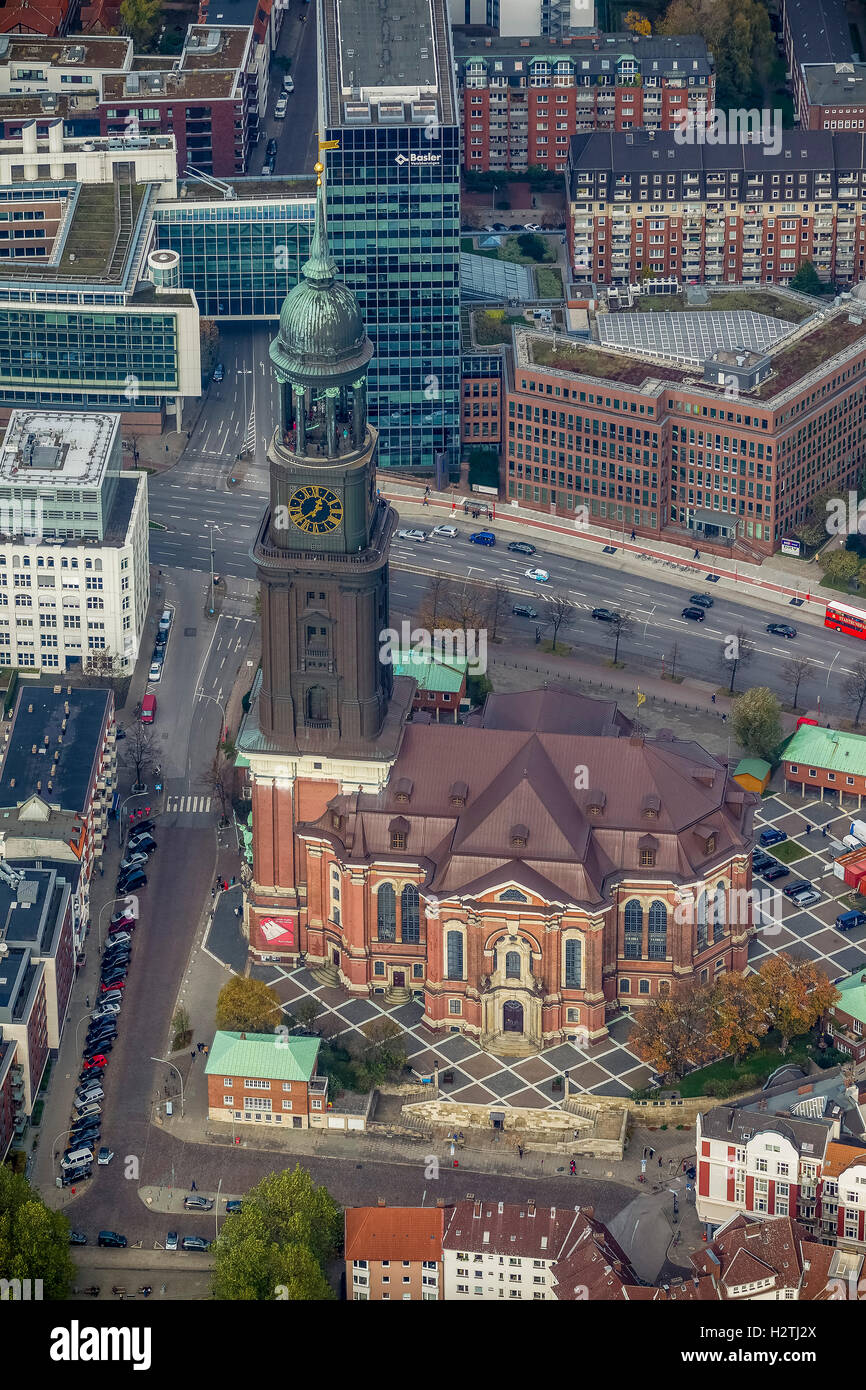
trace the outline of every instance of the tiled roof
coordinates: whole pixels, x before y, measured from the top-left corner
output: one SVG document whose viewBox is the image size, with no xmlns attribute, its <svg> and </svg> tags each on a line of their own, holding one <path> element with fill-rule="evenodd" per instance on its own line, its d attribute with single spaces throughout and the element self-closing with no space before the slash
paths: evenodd
<svg viewBox="0 0 866 1390">
<path fill-rule="evenodd" d="M 439 1208 L 366 1206 L 345 1209 L 345 1259 L 377 1261 L 383 1260 L 441 1261 L 443 1231 L 446 1209 Z"/>
<path fill-rule="evenodd" d="M 860 1165 L 866 1168 L 866 1148 L 830 1141 L 822 1166 L 822 1177 L 837 1178 L 850 1167 L 854 1165 Z"/>
<path fill-rule="evenodd" d="M 531 1200 L 520 1205 L 485 1201 L 462 1201 L 454 1206 L 447 1221 L 442 1243 L 443 1249 L 460 1250 L 536 1258 L 551 1261 L 558 1257 L 575 1225 L 576 1219 L 574 1209 L 538 1206 Z"/>
<path fill-rule="evenodd" d="M 815 1120 L 806 1120 L 788 1115 L 759 1114 L 732 1106 L 719 1106 L 700 1115 L 701 1136 L 708 1139 L 724 1140 L 731 1144 L 743 1144 L 755 1135 L 767 1132 L 776 1133 L 789 1140 L 800 1153 L 815 1158 L 825 1153 L 830 1132 L 829 1123 Z"/>
<path fill-rule="evenodd" d="M 783 757 L 785 762 L 859 775 L 866 775 L 866 736 L 810 725 L 801 725 L 785 748 Z"/>
<path fill-rule="evenodd" d="M 716 1279 L 726 1295 L 736 1287 L 765 1280 L 775 1275 L 780 1287 L 799 1287 L 802 1270 L 801 1246 L 806 1237 L 806 1231 L 789 1217 L 771 1217 L 764 1221 L 754 1220 L 740 1214 L 718 1229 L 712 1242 L 692 1255 L 691 1262 L 698 1274 Z"/>
<path fill-rule="evenodd" d="M 274 1080 L 308 1082 L 314 1073 L 316 1059 L 321 1042 L 319 1038 L 293 1037 L 282 1034 L 265 1034 L 216 1031 L 206 1063 L 206 1073 Z"/>
<path fill-rule="evenodd" d="M 552 1268 L 556 1297 L 558 1301 L 586 1300 L 626 1301 L 626 1287 L 636 1283 L 636 1276 L 625 1255 L 605 1226 L 586 1211 L 579 1211 L 563 1247 L 562 1254 Z"/>
</svg>

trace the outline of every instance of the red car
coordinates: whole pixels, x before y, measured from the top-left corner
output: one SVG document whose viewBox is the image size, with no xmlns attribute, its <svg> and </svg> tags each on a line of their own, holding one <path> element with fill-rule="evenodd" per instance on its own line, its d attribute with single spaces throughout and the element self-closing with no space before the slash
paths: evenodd
<svg viewBox="0 0 866 1390">
<path fill-rule="evenodd" d="M 108 1060 L 106 1056 L 98 1052 L 86 1059 L 83 1063 L 83 1070 L 90 1070 L 91 1068 L 98 1067 L 105 1068 L 108 1064 Z"/>
<path fill-rule="evenodd" d="M 121 914 L 112 918 L 109 925 L 109 934 L 119 931 L 124 931 L 135 927 L 136 920 L 126 915 Z"/>
<path fill-rule="evenodd" d="M 101 983 L 101 993 L 107 993 L 116 990 L 122 990 L 125 986 L 125 980 L 120 980 L 112 984 Z"/>
</svg>

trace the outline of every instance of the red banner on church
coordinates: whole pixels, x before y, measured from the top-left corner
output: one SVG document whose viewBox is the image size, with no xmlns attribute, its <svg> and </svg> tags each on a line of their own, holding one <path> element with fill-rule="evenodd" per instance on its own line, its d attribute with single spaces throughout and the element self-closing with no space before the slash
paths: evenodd
<svg viewBox="0 0 866 1390">
<path fill-rule="evenodd" d="M 262 949 L 269 950 L 289 950 L 294 948 L 295 942 L 295 929 L 297 920 L 294 916 L 268 917 L 259 921 L 258 928 Z"/>
</svg>

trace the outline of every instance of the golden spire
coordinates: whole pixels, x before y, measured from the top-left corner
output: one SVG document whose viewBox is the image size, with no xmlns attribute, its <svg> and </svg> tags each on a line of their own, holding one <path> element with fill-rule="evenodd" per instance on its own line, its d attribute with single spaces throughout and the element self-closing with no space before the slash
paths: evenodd
<svg viewBox="0 0 866 1390">
<path fill-rule="evenodd" d="M 318 160 L 314 166 L 314 170 L 317 176 L 317 188 L 322 186 L 322 174 L 324 171 L 324 165 Z"/>
</svg>

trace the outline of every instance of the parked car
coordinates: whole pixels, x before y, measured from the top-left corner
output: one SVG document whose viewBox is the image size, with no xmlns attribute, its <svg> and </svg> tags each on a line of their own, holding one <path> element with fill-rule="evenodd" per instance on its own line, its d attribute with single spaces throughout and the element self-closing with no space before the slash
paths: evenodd
<svg viewBox="0 0 866 1390">
<path fill-rule="evenodd" d="M 81 1129 L 72 1131 L 69 1136 L 70 1142 L 76 1145 L 80 1145 L 91 1148 L 98 1143 L 101 1135 L 101 1126 L 89 1126 Z"/>
<path fill-rule="evenodd" d="M 127 975 L 130 967 L 131 953 L 125 949 L 108 955 L 103 963 L 101 974 L 101 979 L 106 980 L 112 975 L 117 974 Z"/>
<path fill-rule="evenodd" d="M 287 93 L 294 93 L 294 80 L 291 74 L 284 74 L 282 81 L 283 90 Z"/>
<path fill-rule="evenodd" d="M 457 537 L 459 533 L 456 527 L 448 525 L 437 525 L 432 530 L 431 535 L 442 538 L 452 539 Z"/>
<path fill-rule="evenodd" d="M 525 577 L 535 582 L 542 583 L 547 583 L 550 577 L 548 571 L 540 568 L 530 568 L 525 571 Z"/>
<path fill-rule="evenodd" d="M 285 117 L 287 109 L 287 97 L 282 93 L 278 98 L 275 106 L 274 113 L 275 119 L 281 120 Z"/>
<path fill-rule="evenodd" d="M 104 1068 L 107 1064 L 107 1058 L 98 1054 L 96 1054 L 92 1060 L 84 1064 L 84 1070 L 89 1071 L 93 1069 L 99 1069 Z"/>
<path fill-rule="evenodd" d="M 158 848 L 157 843 L 153 837 L 147 832 L 143 832 L 134 836 L 130 836 L 127 846 L 127 853 L 138 855 L 142 854 L 146 857 L 152 853 Z"/>
<path fill-rule="evenodd" d="M 171 626 L 173 619 L 173 611 L 169 608 L 165 608 L 161 614 L 158 625 L 159 631 L 168 632 Z"/>
<path fill-rule="evenodd" d="M 507 551 L 529 556 L 536 554 L 536 548 L 531 544 L 523 542 L 512 542 L 507 545 Z"/>
<path fill-rule="evenodd" d="M 697 593 L 690 596 L 690 604 L 696 605 L 701 607 L 708 608 L 712 607 L 714 603 L 714 598 L 708 595 Z"/>
<path fill-rule="evenodd" d="M 133 869 L 118 879 L 116 889 L 118 896 L 125 896 L 130 892 L 146 886 L 147 882 L 147 877 L 141 869 Z"/>
<path fill-rule="evenodd" d="M 84 1085 L 91 1081 L 98 1082 L 101 1086 L 104 1075 L 104 1068 L 100 1066 L 92 1070 L 82 1070 L 79 1074 L 78 1081 L 80 1085 Z"/>
<path fill-rule="evenodd" d="M 94 1052 L 107 1053 L 113 1051 L 113 1043 L 114 1039 L 108 1038 L 85 1044 L 84 1053 L 85 1057 L 92 1055 Z"/>
<path fill-rule="evenodd" d="M 182 1239 L 182 1248 L 184 1251 L 207 1252 L 210 1247 L 209 1241 L 200 1236 L 189 1236 Z"/>
<path fill-rule="evenodd" d="M 75 1092 L 73 1102 L 76 1109 L 82 1109 L 88 1105 L 95 1102 L 101 1102 L 105 1097 L 105 1093 L 101 1085 L 85 1083 Z"/>
<path fill-rule="evenodd" d="M 690 606 L 683 609 L 681 614 L 682 618 L 693 621 L 702 622 L 705 620 L 705 612 L 703 608 L 699 607 L 692 607 Z"/>
<path fill-rule="evenodd" d="M 811 886 L 807 891 L 798 895 L 794 900 L 798 907 L 809 907 L 820 901 L 822 897 L 821 891 Z"/>
<path fill-rule="evenodd" d="M 158 629 L 155 641 L 156 652 L 163 653 L 167 643 L 167 632 Z M 148 720 L 144 720 L 141 722 L 153 722 Z"/>
<path fill-rule="evenodd" d="M 766 881 L 772 881 L 789 875 L 790 870 L 786 865 L 776 862 L 773 866 L 765 870 L 762 875 Z"/>
<path fill-rule="evenodd" d="M 63 1173 L 61 1180 L 64 1187 L 72 1186 L 84 1181 L 92 1176 L 92 1164 L 86 1164 L 76 1169 L 68 1170 Z"/>
<path fill-rule="evenodd" d="M 427 538 L 426 532 L 420 528 L 412 528 L 410 529 L 401 529 L 397 531 L 397 538 L 404 540 L 409 540 L 417 542 L 424 542 Z"/>
<path fill-rule="evenodd" d="M 168 1231 L 165 1246 L 165 1250 L 169 1252 L 177 1251 L 178 1247 L 178 1235 L 177 1231 Z"/>
<path fill-rule="evenodd" d="M 225 372 L 224 366 L 221 362 L 217 362 L 214 369 L 212 379 L 215 383 L 219 383 L 224 380 Z"/>
<path fill-rule="evenodd" d="M 101 1146 L 98 1152 L 97 1159 L 98 1166 L 106 1166 L 110 1163 L 114 1156 L 114 1152 L 107 1146 Z"/>
<path fill-rule="evenodd" d="M 118 931 L 109 937 L 105 945 L 105 949 L 106 953 L 116 951 L 125 946 L 131 947 L 132 941 L 132 935 L 128 932 Z"/>
<path fill-rule="evenodd" d="M 85 1146 L 80 1146 L 73 1148 L 67 1148 L 62 1157 L 60 1165 L 62 1170 L 67 1171 L 73 1170 L 87 1163 L 92 1162 L 93 1156 L 92 1151 Z"/>
<path fill-rule="evenodd" d="M 104 1230 L 99 1232 L 98 1237 L 98 1244 L 101 1247 L 118 1248 L 126 1248 L 128 1243 L 127 1238 L 119 1233 L 109 1230 Z"/>
<path fill-rule="evenodd" d="M 100 976 L 101 984 L 105 986 L 110 986 L 116 984 L 125 983 L 128 973 L 128 963 L 125 965 L 121 965 L 106 972 Z M 115 1026 L 114 1032 L 107 1035 L 114 1037 L 117 1031 Z"/>
<path fill-rule="evenodd" d="M 242 1200 L 236 1199 L 231 1199 L 226 1201 L 226 1213 L 227 1215 L 239 1213 L 242 1209 L 243 1204 Z"/>
<path fill-rule="evenodd" d="M 162 659 L 158 660 L 153 660 L 150 665 L 148 676 L 148 681 L 152 683 L 157 683 L 161 680 L 162 666 Z"/>
<path fill-rule="evenodd" d="M 472 533 L 469 538 L 472 543 L 478 544 L 490 547 L 495 546 L 496 542 L 495 534 L 489 531 L 481 531 L 476 533 Z"/>
<path fill-rule="evenodd" d="M 69 1242 L 70 1245 L 83 1246 L 87 1244 L 88 1238 L 84 1232 L 74 1231 L 70 1231 Z"/>
<path fill-rule="evenodd" d="M 775 622 L 767 625 L 766 630 L 769 634 L 780 636 L 790 640 L 797 637 L 797 629 L 789 624 Z"/>
<path fill-rule="evenodd" d="M 773 827 L 767 827 L 760 832 L 759 837 L 759 844 L 762 846 L 769 846 L 778 844 L 784 842 L 788 838 L 787 833 Z"/>
<path fill-rule="evenodd" d="M 782 890 L 785 895 L 790 898 L 798 897 L 802 893 L 812 889 L 813 885 L 809 881 L 798 880 L 787 886 Z"/>
<path fill-rule="evenodd" d="M 851 910 L 838 915 L 835 921 L 835 927 L 841 931 L 848 931 L 866 925 L 866 913 L 858 910 Z"/>
<path fill-rule="evenodd" d="M 597 621 L 612 622 L 619 620 L 620 616 L 618 611 L 600 607 L 592 609 L 591 617 Z"/>
<path fill-rule="evenodd" d="M 136 834 L 143 831 L 153 832 L 156 828 L 156 824 L 154 820 L 145 818 L 137 819 L 131 819 L 130 830 L 130 834 Z M 161 621 L 165 619 L 165 615 Z"/>
<path fill-rule="evenodd" d="M 198 1195 L 190 1195 L 184 1198 L 184 1209 L 191 1211 L 209 1211 L 213 1209 L 214 1203 L 213 1199 Z"/>
<path fill-rule="evenodd" d="M 512 615 L 519 616 L 531 619 L 536 619 L 538 615 L 537 611 L 532 607 L 525 605 L 516 605 L 512 607 Z"/>
<path fill-rule="evenodd" d="M 266 147 L 266 154 L 268 159 L 275 158 L 277 153 L 277 141 L 275 137 L 272 137 L 268 139 Z"/>
<path fill-rule="evenodd" d="M 134 868 L 140 868 L 147 864 L 148 860 L 148 856 L 145 852 L 136 850 L 135 852 L 130 852 L 120 861 L 119 868 L 119 872 L 125 874 Z"/>
</svg>

